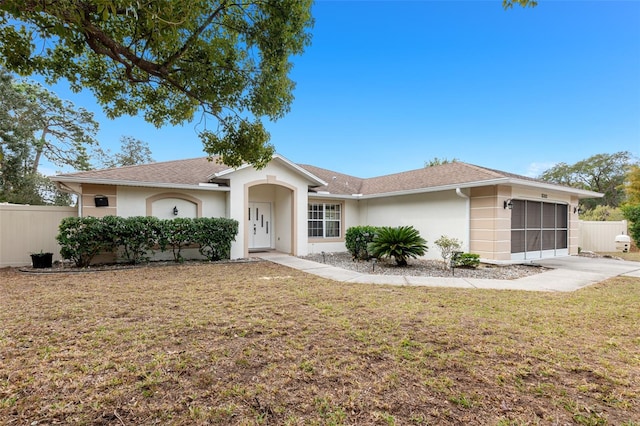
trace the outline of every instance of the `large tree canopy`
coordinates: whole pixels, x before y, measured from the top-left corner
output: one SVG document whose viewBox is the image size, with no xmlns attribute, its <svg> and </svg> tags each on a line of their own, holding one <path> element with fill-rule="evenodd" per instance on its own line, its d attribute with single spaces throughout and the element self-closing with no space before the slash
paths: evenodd
<svg viewBox="0 0 640 426">
<path fill-rule="evenodd" d="M 0 60 L 9 70 L 25 75 L 41 73 L 52 83 L 62 78 L 67 79 L 74 90 L 90 89 L 110 117 L 142 113 L 147 121 L 159 126 L 192 120 L 200 110 L 206 129 L 200 133 L 205 149 L 211 155 L 219 154 L 228 166 L 238 166 L 245 161 L 260 167 L 266 165 L 274 151 L 261 120 L 265 117 L 274 121 L 289 111 L 294 84 L 288 76 L 292 66 L 289 57 L 301 53 L 310 42 L 309 30 L 313 22 L 310 11 L 312 0 L 238 0 L 0 0 Z M 214 116 L 216 123 L 208 129 L 206 116 Z"/>
<path fill-rule="evenodd" d="M 560 163 L 543 173 L 540 177 L 543 180 L 578 188 L 604 193 L 604 197 L 600 199 L 584 200 L 584 205 L 590 209 L 598 205 L 605 205 L 617 208 L 624 200 L 624 187 L 625 177 L 633 161 L 631 153 L 626 150 L 612 154 L 598 154 L 571 165 Z"/>
</svg>

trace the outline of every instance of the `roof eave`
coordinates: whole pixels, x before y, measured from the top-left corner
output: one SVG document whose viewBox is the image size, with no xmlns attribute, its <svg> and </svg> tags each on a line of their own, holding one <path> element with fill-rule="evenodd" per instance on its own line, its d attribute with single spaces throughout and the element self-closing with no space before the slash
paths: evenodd
<svg viewBox="0 0 640 426">
<path fill-rule="evenodd" d="M 319 198 L 330 199 L 351 200 L 355 200 L 363 198 L 361 194 L 340 194 L 324 193 L 308 192 L 308 198 Z"/>
<path fill-rule="evenodd" d="M 168 183 L 124 180 L 87 178 L 72 177 L 58 176 L 54 176 L 49 178 L 54 182 L 67 183 L 84 183 L 106 185 L 110 185 L 136 187 L 167 188 L 168 189 L 186 189 L 227 192 L 231 190 L 229 187 L 220 186 L 216 187 L 190 184 Z"/>
<path fill-rule="evenodd" d="M 509 178 L 508 183 L 515 185 L 519 185 L 537 188 L 547 190 L 554 191 L 558 191 L 568 193 L 576 195 L 581 199 L 590 198 L 600 198 L 604 197 L 604 194 L 592 191 L 579 189 L 550 183 L 526 180 L 514 178 Z"/>
<path fill-rule="evenodd" d="M 450 184 L 424 188 L 420 188 L 382 193 L 372 194 L 368 194 L 357 197 L 363 199 L 371 199 L 395 196 L 410 195 L 422 193 L 437 192 L 441 191 L 454 190 L 458 188 L 468 188 L 485 186 L 503 184 L 507 182 L 508 178 L 500 178 L 496 179 L 493 179 L 481 181 L 467 182 Z"/>
<path fill-rule="evenodd" d="M 318 198 L 363 199 L 372 199 L 396 196 L 411 195 L 422 193 L 439 192 L 441 191 L 454 190 L 458 188 L 470 188 L 497 185 L 519 185 L 537 188 L 550 191 L 563 192 L 576 195 L 581 199 L 586 198 L 599 198 L 605 195 L 597 192 L 568 187 L 542 182 L 536 182 L 527 180 L 505 177 L 500 178 L 478 181 L 442 185 L 431 187 L 371 194 L 338 194 L 324 193 L 320 194 L 316 193 L 308 193 Z"/>
</svg>

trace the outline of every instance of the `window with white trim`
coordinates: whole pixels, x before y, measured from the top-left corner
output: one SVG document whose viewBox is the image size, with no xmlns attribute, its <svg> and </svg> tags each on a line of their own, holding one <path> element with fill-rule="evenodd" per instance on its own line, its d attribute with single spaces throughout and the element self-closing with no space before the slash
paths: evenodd
<svg viewBox="0 0 640 426">
<path fill-rule="evenodd" d="M 323 203 L 310 203 L 308 206 L 308 236 L 314 238 L 339 238 L 341 235 L 341 204 Z"/>
</svg>

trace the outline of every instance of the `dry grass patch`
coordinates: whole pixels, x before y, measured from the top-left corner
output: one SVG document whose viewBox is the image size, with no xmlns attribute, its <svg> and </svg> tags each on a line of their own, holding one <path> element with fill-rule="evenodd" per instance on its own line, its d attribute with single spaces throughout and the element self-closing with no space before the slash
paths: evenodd
<svg viewBox="0 0 640 426">
<path fill-rule="evenodd" d="M 0 272 L 0 424 L 278 424 L 291 425 L 360 424 L 452 424 L 507 425 L 533 424 L 638 425 L 640 403 L 640 279 L 618 278 L 569 294 L 359 285 L 337 283 L 265 262 L 242 264 L 202 264 L 80 274 L 25 275 L 8 269 Z"/>
<path fill-rule="evenodd" d="M 620 258 L 627 261 L 633 261 L 640 262 L 640 251 L 636 250 L 635 251 L 625 252 L 604 252 L 598 253 L 601 255 L 615 257 Z"/>
</svg>

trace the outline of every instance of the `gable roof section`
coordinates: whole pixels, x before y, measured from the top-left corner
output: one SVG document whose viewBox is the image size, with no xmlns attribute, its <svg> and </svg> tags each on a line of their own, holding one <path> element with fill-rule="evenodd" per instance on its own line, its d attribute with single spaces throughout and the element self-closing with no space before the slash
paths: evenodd
<svg viewBox="0 0 640 426">
<path fill-rule="evenodd" d="M 326 185 L 327 183 L 316 175 L 312 173 L 308 170 L 278 154 L 276 154 L 272 157 L 272 161 L 279 161 L 281 164 L 308 179 L 313 185 Z M 252 167 L 252 166 L 246 163 L 236 169 L 228 167 L 224 170 L 216 172 L 207 178 L 211 179 L 223 177 L 230 175 L 239 170 Z"/>
</svg>

